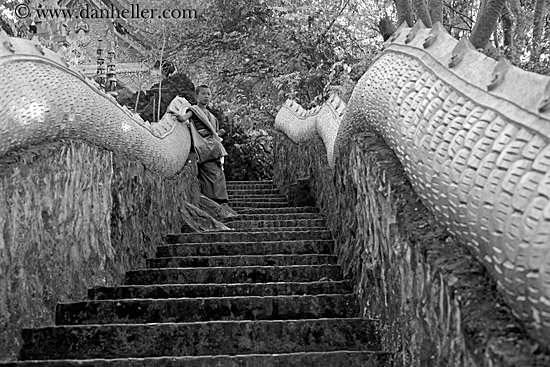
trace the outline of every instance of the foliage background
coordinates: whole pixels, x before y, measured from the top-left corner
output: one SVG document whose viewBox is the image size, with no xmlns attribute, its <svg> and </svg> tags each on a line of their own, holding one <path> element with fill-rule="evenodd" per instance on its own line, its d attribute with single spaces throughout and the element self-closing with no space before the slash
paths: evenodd
<svg viewBox="0 0 550 367">
<path fill-rule="evenodd" d="M 384 32 L 390 32 L 402 21 L 412 23 L 421 18 L 427 25 L 439 20 L 454 37 L 476 37 L 476 25 L 483 15 L 493 13 L 495 20 L 483 48 L 488 56 L 495 57 L 506 56 L 518 67 L 544 74 L 550 74 L 550 0 L 431 0 L 427 1 L 399 0 L 281 0 L 276 2 L 264 0 L 135 0 L 143 7 L 165 9 L 192 9 L 198 12 L 197 19 L 130 19 L 127 24 L 147 38 L 153 46 L 143 58 L 151 68 L 171 68 L 175 73 L 187 76 L 186 80 L 167 77 L 149 91 L 140 94 L 138 112 L 149 121 L 157 121 L 173 95 L 181 95 L 191 100 L 192 85 L 209 84 L 214 92 L 214 107 L 221 121 L 232 132 L 226 138 L 230 153 L 225 172 L 232 179 L 262 179 L 271 176 L 271 128 L 279 106 L 289 97 L 307 108 L 322 104 L 330 93 L 338 93 L 346 102 L 357 81 L 382 47 Z M 14 6 L 24 1 L 34 6 L 56 7 L 57 0 L 5 0 L 0 6 L 0 27 L 24 36 L 29 21 L 18 21 L 13 15 Z M 162 90 L 161 104 L 158 109 L 158 87 Z M 128 99 L 122 102 L 133 108 L 135 104 Z M 153 114 L 153 98 L 158 112 Z"/>
<path fill-rule="evenodd" d="M 223 143 L 228 153 L 224 166 L 225 175 L 227 180 L 258 180 L 271 178 L 273 165 L 272 144 L 273 137 L 266 130 L 253 125 L 252 128 L 237 123 L 224 114 L 220 105 L 216 104 L 210 107 L 210 111 L 214 114 L 220 123 L 220 128 L 225 130 L 226 134 L 223 138 Z M 192 104 L 196 103 L 194 91 L 195 87 L 186 74 L 176 73 L 165 79 L 162 86 L 161 110 L 163 115 L 171 100 L 177 96 L 185 97 Z M 154 121 L 156 112 L 155 101 L 159 101 L 159 85 L 157 82 L 150 90 L 139 93 L 138 107 L 137 111 L 146 121 Z M 119 102 L 131 108 L 135 107 L 138 94 L 137 92 L 132 95 L 120 96 Z"/>
</svg>

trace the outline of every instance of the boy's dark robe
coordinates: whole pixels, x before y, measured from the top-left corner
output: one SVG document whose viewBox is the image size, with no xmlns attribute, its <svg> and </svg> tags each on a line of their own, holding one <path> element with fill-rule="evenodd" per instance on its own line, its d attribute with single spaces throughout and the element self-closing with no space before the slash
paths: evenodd
<svg viewBox="0 0 550 367">
<path fill-rule="evenodd" d="M 220 157 L 214 160 L 208 161 L 198 164 L 198 176 L 201 188 L 201 192 L 207 197 L 219 203 L 228 203 L 228 197 L 225 176 L 223 171 Z M 193 123 L 197 131 L 201 136 L 206 137 L 210 136 L 219 130 L 218 121 L 211 113 L 205 114 L 197 105 L 187 108 L 193 113 L 189 120 Z"/>
</svg>

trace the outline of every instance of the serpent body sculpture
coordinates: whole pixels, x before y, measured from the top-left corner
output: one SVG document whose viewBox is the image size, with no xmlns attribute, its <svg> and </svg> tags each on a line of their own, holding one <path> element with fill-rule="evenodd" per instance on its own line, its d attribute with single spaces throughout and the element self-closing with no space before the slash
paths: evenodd
<svg viewBox="0 0 550 367">
<path fill-rule="evenodd" d="M 342 103 L 334 98 L 314 111 L 305 111 L 294 103 L 287 101 L 276 117 L 276 127 L 296 142 L 308 140 L 317 131 L 326 146 L 329 162 L 333 165 L 339 149 L 349 142 L 354 134 L 366 129 L 373 130 L 382 136 L 398 157 L 417 194 L 456 240 L 468 246 L 473 254 L 485 265 L 505 300 L 517 317 L 529 326 L 530 332 L 549 349 L 550 345 L 550 78 L 518 69 L 503 61 L 497 62 L 476 51 L 466 40 L 456 41 L 438 24 L 429 30 L 419 22 L 412 28 L 401 26 L 355 87 L 343 117 L 334 106 Z M 327 128 L 321 126 L 331 119 Z"/>
<path fill-rule="evenodd" d="M 79 139 L 104 148 L 131 159 L 140 161 L 150 170 L 164 176 L 172 176 L 181 170 L 186 163 L 191 143 L 190 132 L 172 116 L 167 114 L 159 123 L 150 124 L 124 107 L 120 106 L 113 97 L 100 90 L 97 85 L 78 72 L 69 69 L 64 61 L 54 52 L 44 48 L 38 42 L 8 37 L 4 31 L 0 32 L 0 156 L 20 147 L 54 141 L 58 139 Z"/>
</svg>

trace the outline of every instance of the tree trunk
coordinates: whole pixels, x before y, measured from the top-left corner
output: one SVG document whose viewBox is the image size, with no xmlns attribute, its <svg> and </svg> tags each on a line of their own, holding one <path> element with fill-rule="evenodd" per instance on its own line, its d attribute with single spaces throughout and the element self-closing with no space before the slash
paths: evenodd
<svg viewBox="0 0 550 367">
<path fill-rule="evenodd" d="M 510 9 L 510 7 L 507 3 L 503 9 L 501 19 L 501 23 L 503 30 L 503 44 L 506 49 L 506 53 L 512 50 L 514 45 L 513 46 L 514 33 L 515 29 L 514 28 L 514 17 L 513 19 Z"/>
<path fill-rule="evenodd" d="M 163 59 L 164 51 L 166 43 L 166 37 L 165 28 L 163 28 L 163 42 L 160 54 L 160 63 L 159 67 L 160 77 L 158 90 L 159 92 L 158 106 L 157 117 L 157 121 L 160 121 L 161 117 L 160 115 L 161 105 L 162 88 L 163 72 Z"/>
<path fill-rule="evenodd" d="M 520 3 L 520 0 L 508 0 L 508 6 L 510 11 L 513 15 L 515 21 L 513 33 L 513 48 L 511 51 L 515 52 L 517 51 L 522 52 L 519 49 L 524 47 L 528 39 L 531 39 L 525 34 L 530 30 L 530 26 L 526 16 L 525 12 Z"/>
<path fill-rule="evenodd" d="M 153 101 L 152 110 L 153 122 L 156 122 L 155 118 L 156 114 L 156 107 L 155 109 L 156 103 L 156 98 L 154 94 L 153 96 Z"/>
<path fill-rule="evenodd" d="M 515 36 L 522 38 L 525 33 L 526 19 L 525 13 L 520 3 L 520 0 L 508 0 L 507 7 L 512 14 L 515 20 Z"/>
<path fill-rule="evenodd" d="M 495 28 L 501 12 L 506 0 L 487 0 L 485 5 L 478 14 L 473 31 L 472 32 L 470 40 L 474 47 L 483 49 L 486 47 Z"/>
<path fill-rule="evenodd" d="M 138 91 L 136 98 L 134 109 L 134 112 L 138 113 L 137 112 L 139 101 L 140 94 L 141 92 L 141 87 Z"/>
<path fill-rule="evenodd" d="M 436 23 L 437 22 L 439 22 L 443 24 L 443 0 L 428 0 L 428 2 L 430 17 L 432 21 L 432 25 Z"/>
<path fill-rule="evenodd" d="M 410 28 L 414 25 L 413 13 L 411 4 L 410 0 L 394 0 L 397 12 L 398 18 L 398 25 L 401 25 L 405 21 Z"/>
<path fill-rule="evenodd" d="M 422 21 L 426 27 L 432 27 L 432 18 L 431 20 L 430 14 L 428 10 L 428 5 L 426 0 L 413 0 L 414 9 L 418 19 L 422 20 Z"/>
<path fill-rule="evenodd" d="M 546 9 L 546 0 L 537 0 L 535 6 L 534 12 L 533 27 L 533 42 L 531 52 L 531 58 L 530 58 L 532 62 L 538 62 L 540 58 L 540 42 L 542 38 L 542 30 L 544 22 L 544 18 L 546 14 L 545 7 Z"/>
</svg>

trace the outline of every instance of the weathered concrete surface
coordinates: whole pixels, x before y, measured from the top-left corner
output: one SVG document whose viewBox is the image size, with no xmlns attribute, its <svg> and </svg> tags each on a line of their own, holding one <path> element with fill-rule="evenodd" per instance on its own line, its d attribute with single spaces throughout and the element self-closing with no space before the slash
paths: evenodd
<svg viewBox="0 0 550 367">
<path fill-rule="evenodd" d="M 247 255 L 265 255 L 274 252 L 280 254 L 330 254 L 334 245 L 332 239 L 316 240 L 312 239 L 298 240 L 292 240 L 272 241 L 269 237 L 269 241 L 247 242 L 219 242 L 193 243 L 166 245 L 158 247 L 157 252 L 157 256 L 161 257 L 174 256 L 206 256 L 210 255 L 231 256 L 235 256 L 240 254 Z"/>
<path fill-rule="evenodd" d="M 319 239 L 331 239 L 331 235 L 329 231 L 322 229 L 317 229 L 310 231 L 282 231 L 278 233 L 272 233 L 269 238 L 266 238 L 264 233 L 260 231 L 248 232 L 231 232 L 209 233 L 185 234 L 179 234 L 167 235 L 165 238 L 167 243 L 173 244 L 180 243 L 200 243 L 223 242 L 253 242 L 257 240 L 281 241 L 288 240 L 303 240 L 312 238 Z"/>
<path fill-rule="evenodd" d="M 296 366 L 313 367 L 331 365 L 346 367 L 365 366 L 390 367 L 393 353 L 381 352 L 377 320 L 356 317 L 360 312 L 358 301 L 349 281 L 343 280 L 341 268 L 334 263 L 335 258 L 329 254 L 334 241 L 324 239 L 328 231 L 289 231 L 283 226 L 281 231 L 244 232 L 225 238 L 226 232 L 185 235 L 189 239 L 208 239 L 213 234 L 215 240 L 227 242 L 183 244 L 160 247 L 156 254 L 168 255 L 179 249 L 206 247 L 210 256 L 190 257 L 160 257 L 146 261 L 150 269 L 127 272 L 127 280 L 144 284 L 112 287 L 95 287 L 88 292 L 92 300 L 59 304 L 56 313 L 57 326 L 23 330 L 24 344 L 19 365 L 71 366 L 79 362 L 83 365 L 144 365 L 177 366 L 181 365 L 202 366 Z M 244 252 L 230 257 L 222 256 L 230 247 Z M 294 232 L 309 233 L 309 239 L 294 239 Z M 245 239 L 256 242 L 230 242 Z M 280 241 L 268 241 L 278 236 Z M 265 254 L 245 254 L 257 251 Z"/>
<path fill-rule="evenodd" d="M 299 255 L 286 255 L 279 254 L 275 255 L 222 256 L 182 257 L 156 258 L 147 260 L 147 268 L 204 267 L 255 266 L 312 265 L 319 265 L 336 264 L 337 257 L 330 255 L 311 254 Z"/>
<path fill-rule="evenodd" d="M 125 299 L 148 298 L 160 299 L 164 298 L 201 297 L 231 297 L 240 295 L 255 296 L 300 295 L 307 294 L 311 295 L 322 294 L 343 294 L 352 293 L 353 289 L 350 281 L 345 280 L 341 281 L 299 282 L 272 282 L 255 284 L 251 283 L 221 284 L 196 284 L 174 285 L 123 286 L 115 287 L 100 287 L 89 290 L 88 295 L 89 299 Z"/>
<path fill-rule="evenodd" d="M 177 210 L 186 203 L 199 200 L 193 163 L 174 179 L 163 179 L 147 171 L 141 163 L 116 158 L 111 152 L 80 142 L 69 143 L 59 142 L 14 153 L 0 159 L 0 275 L 0 360 L 15 359 L 22 342 L 20 328 L 51 325 L 56 303 L 84 299 L 88 287 L 120 284 L 126 270 L 145 267 L 145 259 L 154 255 L 157 246 L 166 232 L 179 230 L 183 221 Z"/>
<path fill-rule="evenodd" d="M 327 170 L 326 150 L 319 139 L 312 146 L 296 145 L 281 136 L 277 136 L 274 153 L 278 158 L 275 163 L 275 182 L 285 192 L 298 177 L 310 177 L 318 204 L 326 216 L 327 224 L 336 236 L 335 250 L 345 271 L 352 275 L 360 296 L 363 315 L 380 319 L 382 332 L 382 347 L 388 350 L 398 350 L 397 366 L 508 366 L 550 366 L 550 356 L 541 352 L 496 293 L 494 283 L 473 256 L 451 240 L 446 232 L 420 202 L 395 155 L 381 139 L 370 131 L 355 138 L 337 162 L 335 170 Z"/>
<path fill-rule="evenodd" d="M 5 367 L 20 367 L 24 366 L 45 367 L 75 366 L 90 367 L 147 367 L 151 366 L 166 367 L 210 367 L 214 366 L 221 367 L 302 367 L 306 366 L 313 367 L 341 366 L 354 367 L 375 367 L 386 366 L 391 359 L 391 355 L 386 352 L 358 351 L 333 351 L 329 352 L 320 352 L 268 354 L 258 354 L 246 355 L 224 356 L 161 357 L 155 358 L 105 359 L 77 360 L 62 361 L 24 362 L 9 364 Z"/>
<path fill-rule="evenodd" d="M 130 271 L 126 273 L 125 283 L 134 285 L 141 284 L 178 284 L 201 283 L 252 283 L 275 282 L 283 282 L 289 279 L 302 282 L 313 281 L 317 281 L 327 277 L 334 280 L 342 280 L 339 266 L 335 265 L 323 265 L 305 266 L 301 266 L 257 266 L 235 267 L 197 268 L 176 268 L 156 269 L 138 270 Z"/>
<path fill-rule="evenodd" d="M 355 317 L 360 313 L 356 295 L 352 294 L 344 295 L 335 295 L 253 296 L 192 298 L 173 299 L 117 300 L 87 301 L 58 305 L 56 313 L 56 325 L 140 323 L 174 323 L 219 320 L 280 320 L 306 318 L 338 318 Z"/>
</svg>

